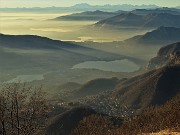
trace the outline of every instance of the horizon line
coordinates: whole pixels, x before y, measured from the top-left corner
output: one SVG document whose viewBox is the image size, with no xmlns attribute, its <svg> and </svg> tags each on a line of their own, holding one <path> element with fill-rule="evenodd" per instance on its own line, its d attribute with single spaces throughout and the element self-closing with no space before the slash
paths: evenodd
<svg viewBox="0 0 180 135">
<path fill-rule="evenodd" d="M 180 5 L 176 6 L 168 6 L 170 7 L 166 6 L 159 6 L 155 4 L 95 4 L 81 3 L 77 3 L 79 4 L 75 4 L 71 6 L 44 6 L 46 7 L 39 6 L 25 7 L 27 6 L 17 7 L 6 7 L 8 6 L 4 7 L 0 7 L 1 9 L 4 8 L 53 8 L 51 7 L 60 8 L 66 8 L 73 7 L 79 5 L 85 4 L 91 6 L 121 6 L 125 5 L 134 6 L 155 6 L 164 8 L 175 7 L 173 8 L 178 7 L 180 6 Z"/>
</svg>

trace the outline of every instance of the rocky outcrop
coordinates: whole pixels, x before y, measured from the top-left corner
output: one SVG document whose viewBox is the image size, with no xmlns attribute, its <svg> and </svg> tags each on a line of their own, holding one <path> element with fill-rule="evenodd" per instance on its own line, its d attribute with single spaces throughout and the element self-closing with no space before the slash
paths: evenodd
<svg viewBox="0 0 180 135">
<path fill-rule="evenodd" d="M 149 70 L 161 67 L 168 64 L 169 65 L 176 64 L 180 64 L 180 42 L 176 42 L 178 43 L 171 44 L 161 48 L 158 53 L 157 56 L 151 59 L 146 67 Z"/>
</svg>

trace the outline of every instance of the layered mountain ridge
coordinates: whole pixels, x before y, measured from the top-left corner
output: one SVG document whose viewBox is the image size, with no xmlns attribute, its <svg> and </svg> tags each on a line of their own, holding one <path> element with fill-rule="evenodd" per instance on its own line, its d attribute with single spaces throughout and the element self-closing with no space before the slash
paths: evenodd
<svg viewBox="0 0 180 135">
<path fill-rule="evenodd" d="M 96 23 L 95 26 L 100 27 L 112 26 L 119 27 L 139 27 L 154 28 L 162 26 L 169 27 L 180 27 L 180 14 L 176 15 L 167 13 L 151 13 L 144 16 L 145 15 L 139 15 L 129 12 L 131 13 L 123 13 L 119 15 L 109 18 L 102 20 Z"/>
</svg>

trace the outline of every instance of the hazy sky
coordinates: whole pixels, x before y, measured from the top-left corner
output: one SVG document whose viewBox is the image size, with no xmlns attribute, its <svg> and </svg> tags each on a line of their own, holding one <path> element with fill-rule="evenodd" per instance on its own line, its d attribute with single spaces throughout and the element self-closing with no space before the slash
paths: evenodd
<svg viewBox="0 0 180 135">
<path fill-rule="evenodd" d="M 98 5 L 113 4 L 133 4 L 131 5 L 153 4 L 160 6 L 165 6 L 169 7 L 180 6 L 180 0 L 0 0 L 0 5 L 1 9 L 3 7 L 44 7 L 57 6 L 62 7 L 67 6 L 71 6 L 80 3 L 86 3 L 94 5 Z"/>
</svg>

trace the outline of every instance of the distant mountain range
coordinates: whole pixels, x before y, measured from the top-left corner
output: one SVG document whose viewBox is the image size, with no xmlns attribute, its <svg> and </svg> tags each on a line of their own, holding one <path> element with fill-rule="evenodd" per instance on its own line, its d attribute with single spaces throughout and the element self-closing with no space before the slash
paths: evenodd
<svg viewBox="0 0 180 135">
<path fill-rule="evenodd" d="M 131 38 L 124 41 L 125 44 L 140 44 L 147 45 L 151 44 L 149 45 L 154 45 L 169 44 L 180 41 L 180 28 L 170 27 L 160 27 L 156 29 L 143 35 L 139 35 Z"/>
<path fill-rule="evenodd" d="M 96 23 L 95 26 L 100 27 L 112 26 L 119 27 L 141 27 L 154 28 L 162 26 L 171 27 L 180 27 L 180 14 L 178 15 L 171 14 L 167 13 L 151 13 L 144 16 L 145 15 L 139 15 L 129 12 L 131 13 L 127 12 L 129 13 L 123 13 L 119 15 L 109 18 L 102 20 Z"/>
<path fill-rule="evenodd" d="M 96 9 L 94 10 L 99 10 L 108 11 L 106 10 L 112 11 L 116 11 L 120 9 L 123 10 L 128 11 L 136 9 L 145 9 L 143 8 L 147 9 L 150 8 L 148 9 L 152 8 L 156 8 L 159 6 L 153 5 L 132 5 L 128 4 L 116 5 L 108 5 L 110 4 L 104 5 L 90 5 L 86 3 L 81 3 L 83 4 L 78 4 L 74 6 L 70 7 L 72 8 L 81 9 L 86 9 L 91 10 Z"/>
<path fill-rule="evenodd" d="M 120 10 L 113 12 L 107 12 L 99 10 L 93 11 L 87 11 L 79 13 L 76 13 L 64 16 L 57 17 L 52 20 L 63 20 L 67 21 L 78 20 L 91 20 L 98 21 L 108 18 L 115 16 L 122 13 L 132 13 L 138 15 L 146 15 L 156 13 L 166 13 L 176 15 L 180 15 L 180 11 L 179 9 L 171 8 L 158 8 L 154 9 L 137 9 L 130 11 L 126 11 Z"/>
<path fill-rule="evenodd" d="M 52 20 L 61 20 L 70 21 L 75 20 L 84 21 L 82 20 L 88 21 L 86 20 L 93 21 L 97 21 L 111 17 L 116 15 L 119 13 L 113 12 L 105 12 L 98 10 L 94 11 L 88 11 L 80 13 L 76 13 L 69 15 L 57 17 Z"/>
<path fill-rule="evenodd" d="M 93 11 L 97 10 L 108 11 L 116 11 L 121 9 L 122 10 L 128 11 L 136 9 L 145 9 L 158 8 L 158 6 L 154 5 L 130 5 L 126 4 L 120 5 L 90 5 L 86 3 L 80 3 L 82 4 L 78 4 L 70 7 L 49 7 L 43 8 L 39 7 L 27 8 L 0 8 L 0 11 L 7 12 L 50 12 L 48 13 L 53 12 L 63 12 L 67 11 L 65 12 L 80 11 Z"/>
</svg>

